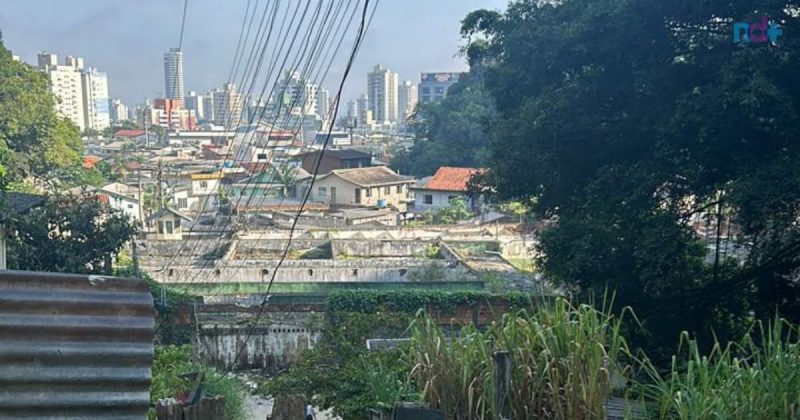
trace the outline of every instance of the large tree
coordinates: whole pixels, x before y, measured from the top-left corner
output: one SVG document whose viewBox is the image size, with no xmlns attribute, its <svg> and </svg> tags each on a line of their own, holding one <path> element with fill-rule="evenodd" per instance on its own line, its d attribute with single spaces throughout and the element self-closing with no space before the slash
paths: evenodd
<svg viewBox="0 0 800 420">
<path fill-rule="evenodd" d="M 462 33 L 472 40 L 469 57 L 486 65 L 485 85 L 493 98 L 499 116 L 491 122 L 491 171 L 486 178 L 502 199 L 535 198 L 540 215 L 555 222 L 541 235 L 542 265 L 548 276 L 582 294 L 616 290 L 617 304 L 634 306 L 651 336 L 671 341 L 679 328 L 701 333 L 712 325 L 720 334 L 751 310 L 760 316 L 776 309 L 800 321 L 797 274 L 800 263 L 800 109 L 800 39 L 789 35 L 799 33 L 798 6 L 784 1 L 761 1 L 757 8 L 749 1 L 568 0 L 561 2 L 513 1 L 505 12 L 475 11 L 463 21 Z M 733 44 L 733 21 L 759 22 L 764 15 L 778 21 L 786 35 L 776 44 Z M 697 227 L 708 228 L 711 235 L 699 235 Z M 729 259 L 736 248 L 739 261 Z M 722 242 L 734 236 L 737 244 Z"/>
<path fill-rule="evenodd" d="M 14 60 L 10 51 L 0 42 L 0 188 L 7 188 L 9 184 L 18 188 L 24 182 L 34 179 L 38 182 L 72 178 L 80 171 L 80 155 L 81 145 L 78 129 L 68 120 L 57 115 L 55 108 L 56 99 L 50 91 L 47 75 L 21 62 Z"/>
<path fill-rule="evenodd" d="M 138 228 L 126 214 L 110 208 L 93 196 L 64 195 L 49 197 L 42 206 L 32 209 L 26 214 L 17 216 L 7 223 L 8 241 L 8 265 L 10 269 L 37 271 L 79 273 L 103 273 L 110 274 L 112 260 L 117 257 L 124 244 L 133 238 Z"/>
<path fill-rule="evenodd" d="M 481 66 L 473 66 L 470 72 L 463 74 L 457 83 L 449 88 L 446 96 L 441 102 L 419 103 L 410 121 L 416 136 L 412 148 L 399 152 L 391 163 L 392 167 L 402 173 L 411 174 L 420 177 L 432 175 L 440 166 L 476 167 L 484 164 L 487 156 L 486 150 L 489 140 L 485 125 L 494 113 L 491 99 L 483 86 Z"/>
</svg>

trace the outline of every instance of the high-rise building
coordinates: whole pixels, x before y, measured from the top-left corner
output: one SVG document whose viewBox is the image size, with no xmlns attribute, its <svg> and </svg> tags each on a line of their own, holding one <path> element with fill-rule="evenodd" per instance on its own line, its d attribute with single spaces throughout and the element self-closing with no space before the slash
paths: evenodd
<svg viewBox="0 0 800 420">
<path fill-rule="evenodd" d="M 129 118 L 129 110 L 127 106 L 119 99 L 115 99 L 111 101 L 111 120 L 115 123 L 128 120 Z"/>
<path fill-rule="evenodd" d="M 152 106 L 148 106 L 148 121 L 150 125 L 163 127 L 170 130 L 193 130 L 196 126 L 195 112 L 184 108 L 181 100 L 171 99 L 155 99 Z"/>
<path fill-rule="evenodd" d="M 174 99 L 183 100 L 184 92 L 184 80 L 183 57 L 182 51 L 178 48 L 171 48 L 169 52 L 164 54 L 165 97 L 169 99 Z"/>
<path fill-rule="evenodd" d="M 460 77 L 460 73 L 450 72 L 442 72 L 438 73 L 421 73 L 421 80 L 419 84 L 419 101 L 424 103 L 427 102 L 438 102 L 445 98 L 449 87 L 456 83 Z"/>
<path fill-rule="evenodd" d="M 194 111 L 196 117 L 200 120 L 204 120 L 207 118 L 205 114 L 205 101 L 203 96 L 198 94 L 194 91 L 190 91 L 186 97 L 184 103 L 185 108 Z"/>
<path fill-rule="evenodd" d="M 366 94 L 362 94 L 357 101 L 358 119 L 358 124 L 363 126 L 364 125 L 368 125 L 373 123 L 373 115 L 371 110 L 369 107 L 369 98 Z"/>
<path fill-rule="evenodd" d="M 316 113 L 320 118 L 324 120 L 329 118 L 330 106 L 331 106 L 330 99 L 329 91 L 325 88 L 319 88 L 317 92 L 316 105 Z"/>
<path fill-rule="evenodd" d="M 352 100 L 348 102 L 347 107 L 347 118 L 351 119 L 352 120 L 358 120 L 359 112 L 358 100 Z"/>
<path fill-rule="evenodd" d="M 398 105 L 400 122 L 405 123 L 412 115 L 416 107 L 418 100 L 417 86 L 411 81 L 406 80 L 400 84 L 398 90 Z"/>
<path fill-rule="evenodd" d="M 380 64 L 375 66 L 372 72 L 368 73 L 367 92 L 369 100 L 369 108 L 375 121 L 379 123 L 396 122 L 398 117 L 398 76 Z"/>
<path fill-rule="evenodd" d="M 207 121 L 215 121 L 214 108 L 214 92 L 217 90 L 212 90 L 207 93 L 203 98 L 202 103 L 203 101 L 203 119 Z"/>
<path fill-rule="evenodd" d="M 215 123 L 226 127 L 235 128 L 241 123 L 242 105 L 243 105 L 241 95 L 236 89 L 235 85 L 230 83 L 226 83 L 221 90 L 215 90 L 213 93 L 213 99 L 214 119 Z"/>
<path fill-rule="evenodd" d="M 317 86 L 311 83 L 307 82 L 300 72 L 296 70 L 287 70 L 282 80 L 278 82 L 278 88 L 281 93 L 277 96 L 281 107 L 281 113 L 295 115 L 314 115 L 317 111 Z"/>
<path fill-rule="evenodd" d="M 96 68 L 91 68 L 82 74 L 83 100 L 83 109 L 86 128 L 101 131 L 111 126 L 111 117 L 109 107 L 108 82 L 106 73 L 100 72 Z"/>
<path fill-rule="evenodd" d="M 51 91 L 57 98 L 56 108 L 59 114 L 69 119 L 82 131 L 86 128 L 84 109 L 84 91 L 81 73 L 83 69 L 83 60 L 68 56 L 65 65 L 58 65 L 57 55 L 44 52 L 38 55 L 38 66 L 47 73 L 50 80 Z"/>
</svg>

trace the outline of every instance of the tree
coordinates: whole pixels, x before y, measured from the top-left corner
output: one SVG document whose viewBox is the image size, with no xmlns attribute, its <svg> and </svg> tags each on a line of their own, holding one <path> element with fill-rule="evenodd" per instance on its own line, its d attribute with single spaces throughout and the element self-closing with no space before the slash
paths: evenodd
<svg viewBox="0 0 800 420">
<path fill-rule="evenodd" d="M 798 6 L 772 0 L 759 2 L 758 9 L 749 1 L 687 1 L 625 0 L 608 3 L 585 0 L 557 2 L 513 1 L 505 12 L 476 11 L 463 20 L 462 34 L 471 41 L 467 48 L 471 61 L 485 65 L 485 86 L 493 98 L 498 116 L 490 122 L 490 170 L 482 181 L 494 187 L 498 199 L 535 199 L 537 214 L 555 222 L 542 234 L 540 263 L 548 277 L 583 295 L 615 289 L 617 304 L 634 306 L 647 329 L 639 343 L 673 340 L 679 330 L 703 333 L 713 326 L 724 339 L 751 310 L 761 317 L 777 308 L 786 316 L 800 321 L 800 292 L 795 281 L 800 262 L 800 181 L 798 133 L 800 129 L 800 39 L 783 37 L 777 45 L 736 45 L 731 42 L 731 24 L 736 21 L 758 21 L 764 14 L 780 22 L 785 33 L 798 32 Z M 724 226 L 731 226 L 738 245 L 746 250 L 737 262 L 721 251 L 735 244 L 722 242 Z M 695 226 L 702 219 L 713 235 L 700 236 Z"/>
<path fill-rule="evenodd" d="M 62 195 L 64 196 L 50 196 L 43 205 L 11 220 L 7 229 L 10 235 L 8 239 L 8 265 L 10 269 L 54 272 L 111 274 L 111 262 L 118 254 L 125 243 L 132 239 L 138 229 L 130 218 L 119 211 L 111 209 L 92 196 Z"/>
<path fill-rule="evenodd" d="M 392 167 L 401 173 L 410 174 L 420 177 L 432 175 L 440 166 L 475 167 L 482 166 L 487 155 L 485 150 L 488 145 L 488 136 L 485 129 L 485 123 L 493 114 L 493 107 L 491 99 L 483 87 L 482 70 L 479 66 L 473 66 L 469 73 L 463 74 L 457 83 L 449 88 L 447 96 L 439 103 L 419 103 L 410 123 L 416 134 L 414 145 L 407 151 L 399 151 L 391 163 Z"/>
<path fill-rule="evenodd" d="M 24 188 L 23 184 L 34 178 L 41 180 L 53 180 L 74 179 L 81 166 L 80 156 L 81 144 L 77 128 L 68 120 L 57 115 L 55 109 L 56 98 L 50 92 L 47 76 L 25 64 L 14 60 L 10 52 L 0 43 L 0 188 Z"/>
</svg>

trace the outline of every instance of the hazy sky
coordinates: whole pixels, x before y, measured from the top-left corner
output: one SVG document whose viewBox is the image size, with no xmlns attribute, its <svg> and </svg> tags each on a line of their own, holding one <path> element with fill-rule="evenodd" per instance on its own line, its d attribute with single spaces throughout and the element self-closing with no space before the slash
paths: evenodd
<svg viewBox="0 0 800 420">
<path fill-rule="evenodd" d="M 60 55 L 76 55 L 84 58 L 87 66 L 93 66 L 108 74 L 111 98 L 121 98 L 130 105 L 163 95 L 163 53 L 178 43 L 183 0 L 0 0 L 0 28 L 6 47 L 27 62 L 35 65 L 37 52 L 46 50 Z M 461 71 L 468 67 L 457 53 L 462 41 L 459 36 L 460 20 L 470 11 L 481 8 L 503 9 L 508 0 L 380 0 L 374 19 L 344 90 L 342 104 L 366 90 L 366 73 L 378 62 L 399 73 L 400 80 L 419 81 L 419 73 L 425 71 Z M 220 85 L 227 80 L 247 0 L 189 0 L 183 45 L 186 90 L 204 92 Z M 341 76 L 343 58 L 329 75 L 324 85 L 333 92 Z"/>
</svg>

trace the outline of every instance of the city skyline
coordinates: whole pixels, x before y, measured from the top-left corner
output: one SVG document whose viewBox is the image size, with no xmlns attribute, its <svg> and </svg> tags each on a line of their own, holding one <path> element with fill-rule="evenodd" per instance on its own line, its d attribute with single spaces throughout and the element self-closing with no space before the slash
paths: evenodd
<svg viewBox="0 0 800 420">
<path fill-rule="evenodd" d="M 35 65 L 37 53 L 46 50 L 63 56 L 70 55 L 83 57 L 108 75 L 110 97 L 121 100 L 130 107 L 143 102 L 145 98 L 167 97 L 164 84 L 164 53 L 177 46 L 182 1 L 169 2 L 146 0 L 136 4 L 102 2 L 98 0 L 80 0 L 81 7 L 65 6 L 59 2 L 49 1 L 50 7 L 42 7 L 42 2 L 9 4 L 0 20 L 5 46 L 29 64 Z M 430 4 L 420 0 L 410 0 L 401 4 L 386 2 L 379 5 L 367 37 L 344 89 L 340 109 L 349 101 L 364 93 L 367 74 L 376 64 L 382 64 L 399 74 L 400 80 L 419 82 L 420 72 L 465 71 L 468 67 L 463 58 L 456 54 L 462 42 L 459 35 L 460 20 L 470 11 L 481 8 L 499 9 L 505 6 L 508 1 L 486 0 L 443 1 Z M 207 92 L 226 83 L 246 2 L 218 4 L 203 0 L 189 1 L 182 51 L 184 55 L 184 95 L 190 91 Z M 344 64 L 344 54 L 340 54 L 326 80 L 319 86 L 328 89 L 333 100 Z"/>
</svg>

